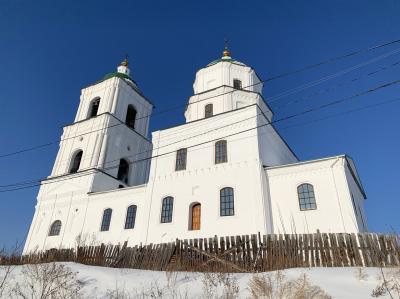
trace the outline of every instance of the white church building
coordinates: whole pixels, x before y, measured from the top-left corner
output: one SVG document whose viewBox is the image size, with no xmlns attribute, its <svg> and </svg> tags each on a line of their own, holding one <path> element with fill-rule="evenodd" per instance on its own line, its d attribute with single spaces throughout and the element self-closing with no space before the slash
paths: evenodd
<svg viewBox="0 0 400 299">
<path fill-rule="evenodd" d="M 367 231 L 364 203 L 366 196 L 354 164 L 350 156 L 342 155 L 301 162 L 273 126 L 273 112 L 262 96 L 263 84 L 254 69 L 232 58 L 227 48 L 221 58 L 212 62 L 197 72 L 193 86 L 194 93 L 189 99 L 184 112 L 186 124 L 153 132 L 149 138 L 149 122 L 154 106 L 141 92 L 130 73 L 127 60 L 123 61 L 116 71 L 107 75 L 101 80 L 81 90 L 79 106 L 73 123 L 64 127 L 57 155 L 51 175 L 41 183 L 34 215 L 24 249 L 25 253 L 35 250 L 74 247 L 78 239 L 94 244 L 103 243 L 118 244 L 127 241 L 129 245 L 170 242 L 178 238 L 183 239 L 250 234 L 291 233 L 342 232 L 350 233 Z"/>
</svg>

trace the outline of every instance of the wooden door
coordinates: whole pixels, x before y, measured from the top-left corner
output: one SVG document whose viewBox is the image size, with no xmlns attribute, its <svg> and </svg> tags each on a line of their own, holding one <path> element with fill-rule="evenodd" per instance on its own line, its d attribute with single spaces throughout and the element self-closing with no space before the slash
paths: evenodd
<svg viewBox="0 0 400 299">
<path fill-rule="evenodd" d="M 194 204 L 192 208 L 192 230 L 200 230 L 201 218 L 201 204 Z"/>
</svg>

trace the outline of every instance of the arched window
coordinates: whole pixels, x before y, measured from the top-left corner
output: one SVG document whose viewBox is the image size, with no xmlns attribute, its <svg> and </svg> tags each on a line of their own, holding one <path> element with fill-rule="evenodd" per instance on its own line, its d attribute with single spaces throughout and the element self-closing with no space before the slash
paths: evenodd
<svg viewBox="0 0 400 299">
<path fill-rule="evenodd" d="M 127 109 L 126 120 L 125 122 L 127 126 L 133 129 L 134 129 L 135 125 L 135 121 L 137 112 L 135 108 L 131 105 L 129 105 Z"/>
<path fill-rule="evenodd" d="M 161 223 L 167 223 L 172 222 L 173 204 L 173 197 L 169 196 L 163 199 L 162 204 L 161 219 Z"/>
<path fill-rule="evenodd" d="M 134 228 L 135 224 L 136 215 L 137 207 L 136 205 L 132 205 L 128 207 L 127 212 L 125 225 L 125 229 L 130 229 Z"/>
<path fill-rule="evenodd" d="M 111 219 L 112 213 L 112 209 L 108 208 L 104 210 L 103 215 L 101 226 L 101 231 L 108 231 L 110 226 Z"/>
<path fill-rule="evenodd" d="M 307 210 L 312 210 L 318 208 L 316 207 L 316 203 L 313 185 L 309 184 L 301 184 L 301 185 L 297 187 L 298 196 L 300 208 L 300 210 L 304 211 Z"/>
<path fill-rule="evenodd" d="M 49 234 L 47 235 L 51 236 L 55 236 L 60 234 L 60 232 L 62 224 L 60 220 L 57 220 L 53 222 L 50 228 Z"/>
<path fill-rule="evenodd" d="M 95 99 L 91 102 L 89 114 L 89 118 L 91 118 L 97 116 L 98 111 L 100 102 L 100 98 L 97 98 Z"/>
<path fill-rule="evenodd" d="M 176 166 L 175 170 L 177 171 L 181 170 L 185 170 L 186 168 L 187 154 L 187 150 L 186 148 L 182 148 L 177 151 L 176 158 Z"/>
<path fill-rule="evenodd" d="M 215 143 L 215 164 L 228 162 L 227 161 L 227 141 L 225 140 L 221 140 Z"/>
<path fill-rule="evenodd" d="M 234 192 L 233 188 L 229 187 L 227 187 L 220 190 L 220 216 L 230 216 L 234 215 Z"/>
<path fill-rule="evenodd" d="M 190 230 L 200 230 L 201 224 L 201 204 L 199 203 L 195 203 L 191 205 L 190 214 L 191 219 L 190 224 Z"/>
<path fill-rule="evenodd" d="M 128 184 L 129 166 L 129 163 L 124 159 L 120 159 L 119 167 L 118 170 L 117 179 L 125 183 L 126 184 Z"/>
<path fill-rule="evenodd" d="M 83 152 L 81 149 L 74 154 L 70 167 L 69 173 L 76 173 L 79 169 L 83 153 Z"/>
<path fill-rule="evenodd" d="M 205 105 L 205 118 L 207 118 L 213 116 L 213 104 L 209 104 Z"/>
<path fill-rule="evenodd" d="M 234 79 L 233 82 L 233 87 L 236 89 L 242 89 L 242 84 L 241 80 L 237 79 Z"/>
</svg>

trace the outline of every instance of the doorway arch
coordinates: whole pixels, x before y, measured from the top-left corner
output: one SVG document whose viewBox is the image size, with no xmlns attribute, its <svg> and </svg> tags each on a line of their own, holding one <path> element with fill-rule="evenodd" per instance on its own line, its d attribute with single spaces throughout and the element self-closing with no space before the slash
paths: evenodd
<svg viewBox="0 0 400 299">
<path fill-rule="evenodd" d="M 189 217 L 189 229 L 192 230 L 200 230 L 201 226 L 201 204 L 197 202 L 190 204 Z"/>
</svg>

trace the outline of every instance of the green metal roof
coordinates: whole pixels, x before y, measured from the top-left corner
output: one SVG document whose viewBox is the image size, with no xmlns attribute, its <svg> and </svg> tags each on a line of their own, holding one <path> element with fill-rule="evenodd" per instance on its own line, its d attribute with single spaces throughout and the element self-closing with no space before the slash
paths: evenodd
<svg viewBox="0 0 400 299">
<path fill-rule="evenodd" d="M 131 80 L 133 82 L 134 82 L 132 78 L 131 78 L 127 75 L 123 73 L 115 72 L 111 73 L 109 73 L 105 75 L 103 79 L 105 80 L 113 77 L 119 77 L 119 78 Z"/>
<path fill-rule="evenodd" d="M 116 77 L 123 79 L 125 79 L 125 82 L 138 92 L 140 94 L 143 96 L 137 85 L 137 83 L 129 76 L 123 73 L 117 72 L 112 72 L 114 73 L 110 73 L 106 74 L 102 80 L 100 80 L 100 82 L 111 78 Z"/>
<path fill-rule="evenodd" d="M 245 66 L 246 65 L 241 62 L 231 58 L 221 58 L 216 60 L 215 60 L 208 64 L 207 66 L 210 66 L 216 64 L 220 62 L 229 62 L 234 63 Z"/>
</svg>

